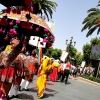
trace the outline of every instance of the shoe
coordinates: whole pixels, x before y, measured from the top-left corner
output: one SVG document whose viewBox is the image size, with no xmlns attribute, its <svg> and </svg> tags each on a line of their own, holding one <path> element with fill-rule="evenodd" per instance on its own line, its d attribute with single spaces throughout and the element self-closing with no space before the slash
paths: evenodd
<svg viewBox="0 0 100 100">
<path fill-rule="evenodd" d="M 29 89 L 24 89 L 25 91 L 29 91 Z"/>
<path fill-rule="evenodd" d="M 14 96 L 15 95 L 11 96 L 14 98 L 18 98 L 18 95 Z"/>
<path fill-rule="evenodd" d="M 21 91 L 21 85 L 19 88 L 19 91 Z"/>
<path fill-rule="evenodd" d="M 67 84 L 67 82 L 64 83 Z"/>
<path fill-rule="evenodd" d="M 6 96 L 6 100 L 10 100 L 10 97 L 8 96 Z"/>
</svg>

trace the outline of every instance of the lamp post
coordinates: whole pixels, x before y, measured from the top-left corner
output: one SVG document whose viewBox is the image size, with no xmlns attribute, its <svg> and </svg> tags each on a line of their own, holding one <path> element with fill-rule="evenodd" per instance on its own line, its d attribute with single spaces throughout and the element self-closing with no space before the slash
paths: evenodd
<svg viewBox="0 0 100 100">
<path fill-rule="evenodd" d="M 69 44 L 68 42 L 68 38 L 66 41 L 66 45 L 68 46 L 68 50 L 67 50 L 69 53 L 70 49 L 71 46 L 75 46 L 76 42 L 75 40 L 73 43 L 73 37 L 71 37 Z M 74 45 L 73 44 L 74 42 Z"/>
<path fill-rule="evenodd" d="M 67 51 L 69 54 L 69 61 L 70 59 L 70 48 L 71 46 L 75 46 L 76 42 L 75 40 L 73 43 L 73 37 L 71 37 L 70 41 L 69 39 L 69 44 L 68 42 L 68 38 L 66 41 L 66 45 L 68 46 Z"/>
</svg>

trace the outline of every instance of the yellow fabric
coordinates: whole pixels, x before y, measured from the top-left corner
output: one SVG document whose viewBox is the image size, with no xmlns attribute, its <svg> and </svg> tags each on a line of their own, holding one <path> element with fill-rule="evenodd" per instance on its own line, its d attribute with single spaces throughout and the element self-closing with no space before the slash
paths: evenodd
<svg viewBox="0 0 100 100">
<path fill-rule="evenodd" d="M 57 67 L 58 68 L 58 72 L 60 72 L 60 64 L 56 62 L 53 62 L 52 67 L 52 68 Z"/>
<path fill-rule="evenodd" d="M 52 65 L 51 67 L 50 62 L 51 62 L 50 58 L 47 58 L 43 61 L 41 71 L 39 75 L 37 80 L 36 85 L 38 89 L 38 98 L 42 98 L 44 94 L 44 92 L 46 85 L 47 76 L 47 72 L 48 72 L 52 69 Z"/>
<path fill-rule="evenodd" d="M 11 45 L 7 45 L 5 49 L 5 52 L 7 50 L 11 50 Z"/>
</svg>

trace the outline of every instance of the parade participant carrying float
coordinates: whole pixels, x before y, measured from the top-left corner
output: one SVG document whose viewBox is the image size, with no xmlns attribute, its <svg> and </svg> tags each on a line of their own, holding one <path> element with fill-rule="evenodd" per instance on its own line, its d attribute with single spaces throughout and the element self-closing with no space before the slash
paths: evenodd
<svg viewBox="0 0 100 100">
<path fill-rule="evenodd" d="M 36 84 L 36 85 L 38 89 L 38 97 L 39 99 L 43 97 L 44 95 L 44 91 L 46 87 L 47 77 L 49 73 L 50 75 L 50 72 L 52 69 L 51 61 L 50 58 L 48 58 L 44 59 L 44 60 L 41 67 L 41 71 L 39 75 L 38 74 L 38 78 Z"/>
<path fill-rule="evenodd" d="M 12 40 L 11 41 L 12 45 L 10 46 L 12 47 L 11 50 L 8 51 L 8 50 L 3 51 L 0 55 L 0 71 L 1 69 L 0 74 L 0 90 L 1 90 L 3 94 L 2 94 L 1 97 L 2 99 L 6 97 L 7 96 L 8 96 L 9 91 L 14 80 L 16 79 L 15 76 L 17 77 L 16 70 L 18 70 L 22 69 L 22 65 L 23 63 L 21 58 L 20 60 L 20 55 L 19 54 L 21 50 L 22 46 L 22 45 L 19 41 L 18 39 L 14 39 Z M 4 97 L 2 97 L 2 95 L 4 95 Z"/>
<path fill-rule="evenodd" d="M 24 63 L 26 58 L 25 53 L 26 52 L 26 48 L 25 45 L 24 46 L 23 45 L 21 50 L 17 58 L 15 59 L 19 61 L 20 60 L 20 63 L 17 64 L 17 66 L 21 66 L 21 69 L 19 70 L 19 69 L 16 69 L 15 72 L 17 77 L 15 78 L 15 80 L 13 81 L 11 89 L 10 90 L 8 95 L 8 98 L 10 97 L 10 98 L 18 98 L 17 92 L 18 93 L 19 87 L 20 87 L 20 85 L 22 78 L 24 76 L 24 69 L 25 69 Z M 13 89 L 13 92 L 12 92 L 12 89 Z M 20 64 L 20 63 L 22 63 Z M 27 67 L 26 67 L 27 68 Z"/>
<path fill-rule="evenodd" d="M 24 89 L 25 91 L 29 91 L 28 87 L 30 83 L 33 81 L 33 78 L 37 68 L 39 67 L 39 63 L 38 63 L 38 60 L 36 56 L 36 50 L 33 50 L 30 56 L 29 56 L 26 57 L 26 60 L 25 59 L 24 66 L 26 66 L 28 68 L 24 70 L 25 75 L 24 78 L 22 80 L 20 86 L 22 86 L 23 84 L 26 81 L 25 88 Z M 21 87 L 20 88 L 21 88 Z"/>
</svg>

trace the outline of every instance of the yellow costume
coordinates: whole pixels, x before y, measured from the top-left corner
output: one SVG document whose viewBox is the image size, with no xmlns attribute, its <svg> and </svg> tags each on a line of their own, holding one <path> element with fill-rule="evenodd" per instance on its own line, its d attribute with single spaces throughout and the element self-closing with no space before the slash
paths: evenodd
<svg viewBox="0 0 100 100">
<path fill-rule="evenodd" d="M 46 58 L 43 62 L 42 64 L 41 71 L 39 75 L 37 80 L 36 85 L 38 89 L 38 98 L 42 98 L 44 95 L 44 91 L 46 86 L 47 76 L 50 71 L 52 68 L 51 64 L 50 66 L 51 61 L 50 58 Z"/>
<path fill-rule="evenodd" d="M 58 72 L 60 72 L 60 64 L 56 62 L 53 62 L 52 67 L 52 68 L 57 67 L 58 68 Z"/>
<path fill-rule="evenodd" d="M 7 50 L 11 50 L 11 45 L 7 45 L 5 49 L 5 52 Z"/>
</svg>

